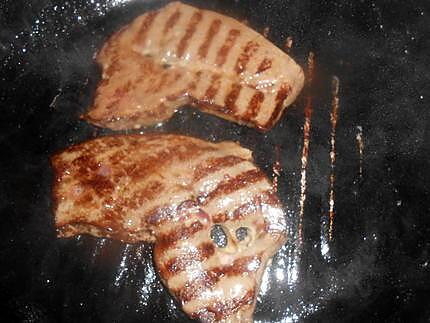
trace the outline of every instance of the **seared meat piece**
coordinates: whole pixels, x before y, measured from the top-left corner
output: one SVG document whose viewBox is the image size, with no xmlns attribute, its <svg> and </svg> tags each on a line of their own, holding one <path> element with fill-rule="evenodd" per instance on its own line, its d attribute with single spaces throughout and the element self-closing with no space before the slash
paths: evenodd
<svg viewBox="0 0 430 323">
<path fill-rule="evenodd" d="M 176 1 L 159 10 L 149 12 L 137 18 L 112 36 L 97 55 L 97 62 L 102 66 L 103 72 L 102 79 L 96 92 L 94 103 L 84 118 L 95 124 L 116 130 L 134 128 L 156 124 L 169 119 L 176 110 L 185 104 L 192 104 L 204 111 L 235 122 L 264 130 L 270 129 L 280 118 L 285 108 L 293 102 L 303 86 L 304 75 L 301 68 L 285 53 L 256 32 L 232 18 L 211 11 L 201 10 Z"/>
<path fill-rule="evenodd" d="M 154 258 L 156 267 L 165 285 L 189 316 L 208 322 L 224 320 L 234 322 L 251 322 L 262 275 L 268 261 L 286 240 L 285 216 L 277 197 L 264 173 L 253 164 L 251 152 L 232 142 L 212 143 L 185 136 L 161 134 L 102 137 L 71 147 L 51 158 L 56 176 L 53 189 L 55 204 L 55 221 L 60 238 L 86 233 L 99 237 L 108 237 L 130 242 L 149 241 L 154 243 Z"/>
</svg>

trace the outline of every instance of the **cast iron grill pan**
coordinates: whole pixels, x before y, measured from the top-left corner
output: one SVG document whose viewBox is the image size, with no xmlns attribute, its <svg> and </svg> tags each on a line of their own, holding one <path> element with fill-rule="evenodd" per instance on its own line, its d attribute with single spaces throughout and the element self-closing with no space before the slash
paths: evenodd
<svg viewBox="0 0 430 323">
<path fill-rule="evenodd" d="M 285 114 L 273 130 L 265 134 L 220 119 L 186 107 L 165 124 L 136 132 L 158 131 L 192 135 L 210 141 L 233 140 L 253 150 L 258 165 L 272 178 L 275 161 L 282 165 L 278 182 L 279 195 L 287 210 L 290 239 L 275 257 L 262 285 L 255 313 L 257 322 L 335 321 L 427 321 L 430 317 L 430 254 L 428 143 L 429 101 L 428 37 L 429 13 L 424 2 L 344 1 L 238 1 L 193 1 L 189 3 L 245 20 L 258 32 L 269 26 L 268 38 L 281 48 L 289 35 L 294 41 L 291 54 L 305 69 L 309 51 L 315 54 L 316 67 L 314 83 Z M 94 53 L 111 33 L 146 11 L 163 6 L 167 1 L 7 1 L 0 5 L 0 57 L 2 61 L 0 92 L 1 115 L 0 208 L 3 221 L 0 227 L 0 273 L 1 315 L 5 322 L 190 322 L 164 288 L 152 266 L 151 246 L 146 244 L 127 245 L 117 241 L 82 236 L 70 239 L 56 239 L 50 197 L 52 175 L 48 157 L 64 147 L 113 132 L 91 126 L 79 118 L 91 101 L 101 72 L 93 60 Z M 311 127 L 306 172 L 306 198 L 301 209 L 305 108 L 307 97 L 312 97 Z M 339 105 L 335 138 L 336 161 L 333 166 L 330 159 L 332 128 L 330 117 L 332 106 L 331 83 L 334 75 L 340 80 Z M 330 177 L 333 173 L 334 206 L 330 225 Z"/>
</svg>

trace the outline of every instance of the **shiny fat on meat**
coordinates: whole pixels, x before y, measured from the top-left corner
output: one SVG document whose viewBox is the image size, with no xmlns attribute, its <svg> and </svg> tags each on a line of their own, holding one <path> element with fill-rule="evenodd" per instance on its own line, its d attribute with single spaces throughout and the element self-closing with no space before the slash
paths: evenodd
<svg viewBox="0 0 430 323">
<path fill-rule="evenodd" d="M 293 102 L 302 89 L 304 78 L 302 69 L 288 55 L 255 31 L 234 19 L 209 10 L 203 10 L 177 2 L 173 2 L 160 9 L 143 14 L 111 36 L 101 49 L 96 58 L 103 71 L 101 80 L 96 91 L 94 103 L 83 117 L 96 125 L 116 130 L 136 128 L 153 125 L 169 119 L 177 109 L 186 104 L 191 104 L 206 112 L 234 122 L 267 131 L 279 120 L 285 108 Z"/>
<path fill-rule="evenodd" d="M 59 237 L 69 237 L 80 234 L 88 234 L 98 237 L 108 237 L 132 243 L 144 241 L 154 242 L 154 262 L 164 284 L 189 316 L 205 322 L 252 322 L 252 316 L 263 272 L 269 260 L 286 241 L 286 228 L 285 215 L 277 196 L 265 174 L 254 165 L 250 151 L 232 142 L 213 143 L 190 137 L 166 134 L 148 134 L 144 135 L 123 135 L 102 137 L 70 147 L 52 157 L 52 163 L 55 173 L 53 190 L 55 221 Z M 215 229 L 223 231 L 225 244 L 218 244 L 213 235 Z"/>
</svg>

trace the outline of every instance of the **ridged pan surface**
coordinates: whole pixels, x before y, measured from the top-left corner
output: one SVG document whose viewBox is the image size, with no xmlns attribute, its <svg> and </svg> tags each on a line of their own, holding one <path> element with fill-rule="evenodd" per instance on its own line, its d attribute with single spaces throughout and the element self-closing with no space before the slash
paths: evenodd
<svg viewBox="0 0 430 323">
<path fill-rule="evenodd" d="M 309 79 L 301 95 L 271 131 L 264 133 L 226 121 L 189 107 L 177 113 L 167 123 L 131 132 L 167 132 L 193 136 L 210 141 L 233 140 L 254 151 L 255 162 L 276 182 L 279 196 L 287 213 L 289 240 L 277 254 L 264 276 L 254 316 L 256 322 L 428 321 L 430 317 L 430 179 L 429 164 L 430 84 L 429 39 L 430 11 L 425 1 L 250 1 L 193 1 L 187 3 L 237 18 L 268 37 L 275 44 L 286 51 L 292 42 L 289 53 L 303 68 Z M 190 322 L 161 284 L 153 265 L 151 244 L 125 244 L 118 241 L 84 236 L 68 239 L 57 239 L 54 228 L 51 195 L 52 171 L 49 161 L 51 155 L 73 144 L 112 133 L 92 126 L 79 118 L 91 103 L 101 73 L 92 57 L 109 35 L 144 12 L 164 6 L 167 1 L 5 1 L 0 6 L 0 126 L 0 206 L 2 222 L 0 229 L 0 305 L 2 321 L 18 322 Z"/>
</svg>

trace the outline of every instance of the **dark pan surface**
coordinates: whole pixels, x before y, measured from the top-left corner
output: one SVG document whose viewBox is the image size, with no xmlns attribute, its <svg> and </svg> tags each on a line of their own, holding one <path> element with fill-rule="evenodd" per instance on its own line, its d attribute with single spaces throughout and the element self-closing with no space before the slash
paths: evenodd
<svg viewBox="0 0 430 323">
<path fill-rule="evenodd" d="M 429 42 L 430 11 L 426 1 L 249 1 L 232 1 L 193 1 L 194 4 L 244 19 L 258 31 L 270 26 L 269 38 L 281 47 L 288 35 L 295 39 L 292 54 L 304 67 L 309 50 L 315 52 L 317 64 L 316 80 L 311 92 L 314 97 L 307 174 L 307 187 L 300 243 L 299 230 L 304 113 L 304 98 L 299 99 L 272 131 L 265 134 L 229 123 L 188 108 L 162 126 L 148 130 L 187 134 L 213 141 L 232 139 L 254 150 L 257 163 L 271 175 L 276 156 L 276 145 L 280 147 L 281 173 L 278 190 L 288 212 L 291 239 L 276 256 L 263 284 L 255 315 L 256 322 L 320 321 L 325 322 L 365 321 L 408 322 L 430 320 L 430 132 L 430 51 Z M 0 296 L 1 322 L 184 322 L 188 321 L 162 286 L 152 266 L 151 245 L 126 245 L 119 242 L 83 236 L 66 240 L 55 239 L 50 197 L 51 171 L 48 156 L 62 148 L 110 132 L 93 127 L 77 118 L 89 103 L 99 75 L 91 57 L 109 34 L 144 11 L 161 6 L 166 1 L 5 1 L 0 4 L 0 104 L 1 108 L 0 149 Z M 330 81 L 334 74 L 340 79 L 340 102 L 336 136 L 334 220 L 331 241 L 329 236 L 330 148 Z M 364 144 L 360 155 L 360 135 Z"/>
</svg>

